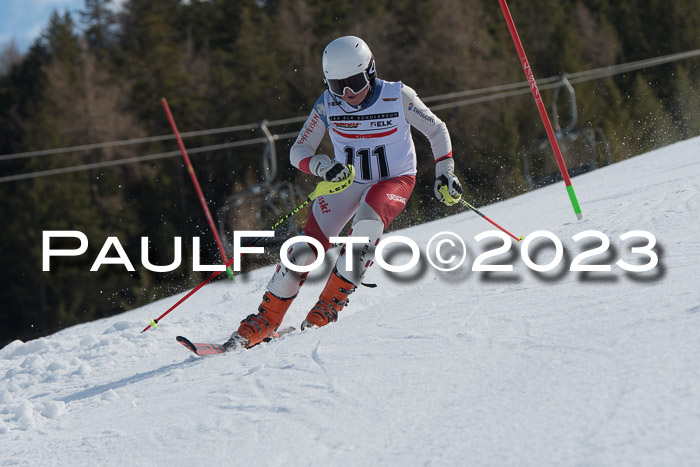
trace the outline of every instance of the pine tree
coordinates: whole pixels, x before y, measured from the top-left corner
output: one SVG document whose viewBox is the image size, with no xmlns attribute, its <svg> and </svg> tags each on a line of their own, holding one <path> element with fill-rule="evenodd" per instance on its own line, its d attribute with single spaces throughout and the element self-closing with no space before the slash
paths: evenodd
<svg viewBox="0 0 700 467">
<path fill-rule="evenodd" d="M 179 0 L 155 0 L 147 2 L 132 0 L 125 4 L 121 20 L 119 63 L 123 78 L 129 83 L 130 107 L 132 111 L 153 133 L 160 134 L 168 130 L 167 121 L 162 118 L 161 98 L 166 96 L 172 108 L 178 108 L 186 117 L 179 122 L 181 127 L 188 128 L 190 111 L 188 98 L 192 83 L 185 69 L 186 51 L 181 33 L 176 26 L 177 13 L 181 7 Z"/>
<path fill-rule="evenodd" d="M 112 0 L 85 0 L 85 9 L 80 12 L 81 22 L 85 27 L 84 32 L 84 36 L 90 51 L 96 58 L 99 63 L 106 62 L 115 45 L 115 32 L 116 18 L 112 8 Z"/>
<path fill-rule="evenodd" d="M 672 103 L 672 111 L 674 119 L 683 138 L 690 138 L 700 135 L 700 114 L 697 110 L 700 109 L 700 94 L 697 89 L 700 89 L 700 80 L 693 82 L 692 75 L 688 74 L 681 65 L 674 67 L 674 79 Z"/>
<path fill-rule="evenodd" d="M 678 129 L 673 123 L 671 118 L 655 95 L 653 90 L 644 76 L 640 74 L 636 78 L 629 99 L 631 117 L 635 124 L 635 137 L 631 143 L 636 149 L 636 155 L 641 153 L 667 145 L 679 139 Z"/>
</svg>

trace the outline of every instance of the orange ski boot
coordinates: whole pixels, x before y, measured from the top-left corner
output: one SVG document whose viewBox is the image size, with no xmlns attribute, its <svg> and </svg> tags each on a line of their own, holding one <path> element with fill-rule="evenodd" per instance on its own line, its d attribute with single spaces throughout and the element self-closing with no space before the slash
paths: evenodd
<svg viewBox="0 0 700 467">
<path fill-rule="evenodd" d="M 225 351 L 238 347 L 250 348 L 264 341 L 271 339 L 283 320 L 285 314 L 296 296 L 284 299 L 278 297 L 268 291 L 264 294 L 261 304 L 258 309 L 258 314 L 250 315 L 242 321 L 238 329 L 223 346 Z"/>
<path fill-rule="evenodd" d="M 336 269 L 334 268 L 316 304 L 307 315 L 305 320 L 300 327 L 303 331 L 307 326 L 314 327 L 321 327 L 333 322 L 337 321 L 338 314 L 348 302 L 348 295 L 355 291 L 356 286 L 339 276 Z"/>
</svg>

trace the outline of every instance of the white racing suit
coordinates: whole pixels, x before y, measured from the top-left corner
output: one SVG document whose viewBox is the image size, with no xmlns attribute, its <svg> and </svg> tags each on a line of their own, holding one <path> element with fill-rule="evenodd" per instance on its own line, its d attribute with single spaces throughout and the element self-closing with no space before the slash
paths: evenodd
<svg viewBox="0 0 700 467">
<path fill-rule="evenodd" d="M 337 236 L 354 214 L 350 237 L 369 237 L 369 242 L 354 246 L 352 262 L 348 261 L 345 246 L 341 249 L 336 266 L 339 275 L 355 285 L 359 284 L 364 274 L 373 263 L 374 250 L 383 232 L 391 222 L 405 207 L 415 184 L 416 166 L 416 153 L 410 130 L 413 125 L 429 139 L 435 162 L 452 157 L 451 141 L 445 124 L 424 105 L 414 90 L 400 82 L 377 80 L 365 103 L 358 107 L 353 107 L 326 91 L 317 101 L 290 152 L 291 164 L 309 174 L 309 163 L 327 131 L 334 146 L 335 159 L 355 167 L 356 177 L 351 186 L 341 192 L 316 198 L 302 233 L 318 240 L 326 250 L 330 247 L 329 237 Z M 267 289 L 280 298 L 294 297 L 299 291 L 307 274 L 289 270 L 280 261 Z M 297 243 L 288 250 L 288 258 L 294 265 L 307 266 L 316 259 L 316 250 L 307 243 Z"/>
</svg>

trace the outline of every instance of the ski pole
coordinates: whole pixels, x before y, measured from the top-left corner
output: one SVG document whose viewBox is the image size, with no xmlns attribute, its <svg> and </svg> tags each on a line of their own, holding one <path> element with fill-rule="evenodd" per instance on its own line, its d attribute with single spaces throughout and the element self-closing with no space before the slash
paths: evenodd
<svg viewBox="0 0 700 467">
<path fill-rule="evenodd" d="M 274 224 L 270 230 L 273 230 L 285 221 L 297 213 L 310 202 L 321 196 L 340 192 L 351 185 L 355 177 L 354 167 L 350 164 L 350 175 L 344 180 L 337 182 L 331 182 L 325 181 L 319 182 L 314 190 L 308 196 L 306 200 Z M 144 332 L 151 328 L 156 328 L 159 321 L 200 289 L 219 275 L 222 271 L 215 271 L 205 280 L 189 292 L 182 298 L 157 318 L 151 319 L 149 324 L 140 332 Z M 228 269 L 233 262 L 234 257 L 225 264 Z M 260 238 L 259 238 L 252 244 L 254 245 Z"/>
<path fill-rule="evenodd" d="M 582 219 L 581 209 L 569 176 L 568 171 L 558 144 L 533 74 L 509 10 L 507 5 L 506 0 L 499 0 L 500 5 L 509 30 L 524 71 L 530 85 L 531 91 L 547 134 L 551 146 L 555 155 L 558 166 L 563 177 L 568 195 L 575 213 L 578 220 Z"/>
<path fill-rule="evenodd" d="M 228 260 L 223 246 L 204 196 L 198 181 L 193 167 L 189 158 L 166 99 L 162 98 L 162 104 L 172 129 L 175 135 L 177 143 L 181 152 L 191 178 L 208 222 L 216 242 L 222 258 L 226 264 Z M 227 266 L 226 271 L 232 282 L 234 279 L 233 271 Z"/>
<path fill-rule="evenodd" d="M 141 331 L 142 333 L 146 331 L 152 327 L 157 329 L 157 325 L 160 320 L 201 288 L 212 280 L 219 275 L 223 271 L 214 271 L 208 278 L 193 289 L 176 303 L 167 310 L 156 319 L 151 319 L 149 325 Z M 227 262 L 227 267 L 234 262 L 232 258 L 228 264 Z"/>
<path fill-rule="evenodd" d="M 483 218 L 499 229 L 507 234 L 518 242 L 525 239 L 522 237 L 517 237 L 502 227 L 486 216 L 470 204 L 464 200 L 460 198 L 459 202 L 464 206 L 470 209 Z"/>
<path fill-rule="evenodd" d="M 349 176 L 345 179 L 339 182 L 320 181 L 316 187 L 301 204 L 281 218 L 274 224 L 273 224 L 269 230 L 274 230 L 288 219 L 297 213 L 309 203 L 321 196 L 336 193 L 342 191 L 353 183 L 355 176 L 355 171 L 353 165 L 348 165 L 350 172 Z M 251 242 L 251 246 L 257 244 L 261 239 L 267 237 L 258 237 Z"/>
<path fill-rule="evenodd" d="M 508 235 L 513 238 L 518 242 L 524 239 L 524 237 L 517 237 L 510 232 L 499 225 L 482 213 L 477 209 L 461 197 L 457 198 L 453 198 L 449 193 L 446 185 L 441 185 L 439 189 L 440 192 L 447 201 L 452 205 L 458 202 L 473 211 L 481 217 Z"/>
</svg>

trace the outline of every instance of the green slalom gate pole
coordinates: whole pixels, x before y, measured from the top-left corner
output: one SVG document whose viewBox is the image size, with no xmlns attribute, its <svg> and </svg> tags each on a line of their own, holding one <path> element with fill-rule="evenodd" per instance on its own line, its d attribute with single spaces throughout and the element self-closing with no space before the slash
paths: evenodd
<svg viewBox="0 0 700 467">
<path fill-rule="evenodd" d="M 350 164 L 350 175 L 344 180 L 337 182 L 333 182 L 323 181 L 319 183 L 306 200 L 275 223 L 270 230 L 273 230 L 287 220 L 299 212 L 305 206 L 320 196 L 327 195 L 340 192 L 347 188 L 353 183 L 355 176 L 354 168 Z M 158 322 L 205 285 L 210 282 L 219 275 L 222 271 L 215 271 L 205 280 L 187 294 L 157 318 L 150 320 L 149 325 L 144 328 L 141 332 L 143 333 L 151 328 L 157 328 Z M 226 262 L 225 267 L 228 269 L 233 264 L 234 257 Z M 257 238 L 253 243 L 253 245 L 261 239 Z"/>
<path fill-rule="evenodd" d="M 499 0 L 500 5 L 524 71 L 530 85 L 531 91 L 547 134 L 551 146 L 554 152 L 558 166 L 563 177 L 569 197 L 578 221 L 582 219 L 582 212 L 568 173 L 567 169 L 548 116 L 533 74 L 518 34 L 513 20 L 507 5 L 506 0 Z"/>
</svg>

